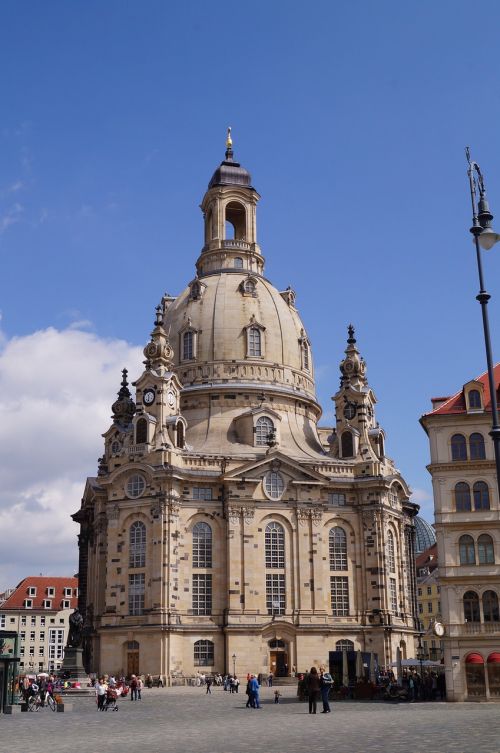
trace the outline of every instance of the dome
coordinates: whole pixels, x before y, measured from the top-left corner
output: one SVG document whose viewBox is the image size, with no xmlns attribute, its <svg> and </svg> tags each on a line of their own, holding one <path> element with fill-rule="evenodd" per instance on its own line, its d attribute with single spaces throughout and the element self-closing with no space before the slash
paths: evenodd
<svg viewBox="0 0 500 753">
<path fill-rule="evenodd" d="M 231 159 L 225 159 L 215 171 L 209 183 L 209 188 L 221 185 L 236 185 L 251 188 L 251 174 L 237 162 L 236 162 Z"/>
<path fill-rule="evenodd" d="M 416 542 L 416 554 L 418 555 L 432 546 L 436 543 L 436 536 L 433 527 L 425 520 L 419 516 L 415 516 Z"/>
<path fill-rule="evenodd" d="M 303 324 L 287 290 L 282 294 L 265 278 L 242 271 L 231 270 L 209 275 L 192 282 L 167 309 L 165 323 L 174 352 L 174 368 L 183 385 L 199 383 L 224 384 L 236 381 L 255 385 L 260 391 L 264 382 L 276 390 L 315 399 L 312 359 L 309 350 L 304 363 L 304 347 L 308 347 Z M 259 329 L 262 346 L 261 357 L 253 358 L 248 352 L 248 328 Z M 189 359 L 183 357 L 183 337 L 187 330 L 195 335 L 195 348 Z M 251 294 L 244 292 L 250 283 Z"/>
</svg>

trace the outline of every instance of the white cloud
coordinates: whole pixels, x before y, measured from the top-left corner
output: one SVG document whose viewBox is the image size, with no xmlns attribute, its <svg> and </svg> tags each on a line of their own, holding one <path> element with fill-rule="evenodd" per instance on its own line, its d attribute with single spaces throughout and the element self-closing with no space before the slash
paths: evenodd
<svg viewBox="0 0 500 753">
<path fill-rule="evenodd" d="M 86 477 L 95 474 L 98 456 L 102 453 L 102 434 L 110 424 L 110 407 L 120 386 L 122 367 L 129 367 L 131 380 L 140 373 L 141 349 L 120 340 L 107 340 L 72 327 L 64 330 L 48 329 L 26 336 L 0 340 L 0 445 L 2 449 L 2 462 L 0 466 L 0 527 L 2 543 L 0 550 L 0 589 L 14 585 L 24 576 L 43 572 L 49 574 L 69 574 L 77 570 L 76 526 L 69 516 L 79 508 Z"/>
<path fill-rule="evenodd" d="M 12 225 L 20 221 L 24 208 L 22 205 L 16 202 L 16 203 L 4 211 L 0 216 L 0 236 Z"/>
<path fill-rule="evenodd" d="M 411 497 L 411 501 L 420 504 L 428 502 L 432 500 L 432 496 L 428 490 L 420 489 L 421 488 L 412 489 Z"/>
</svg>

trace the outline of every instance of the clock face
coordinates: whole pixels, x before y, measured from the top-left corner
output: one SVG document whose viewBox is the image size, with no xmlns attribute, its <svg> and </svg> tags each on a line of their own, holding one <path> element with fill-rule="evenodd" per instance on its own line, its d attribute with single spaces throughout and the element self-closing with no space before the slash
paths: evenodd
<svg viewBox="0 0 500 753">
<path fill-rule="evenodd" d="M 436 636 L 441 637 L 445 634 L 445 629 L 442 623 L 436 622 L 433 629 Z"/>
<path fill-rule="evenodd" d="M 347 402 L 344 408 L 344 417 L 349 420 L 354 418 L 356 414 L 357 410 L 357 406 L 353 403 Z"/>
<path fill-rule="evenodd" d="M 175 395 L 173 391 L 171 390 L 169 390 L 167 394 L 167 401 L 170 407 L 174 407 L 175 403 Z"/>
<path fill-rule="evenodd" d="M 143 400 L 144 404 L 149 405 L 150 405 L 154 402 L 155 398 L 155 393 L 153 389 L 149 388 L 144 391 L 143 396 Z"/>
</svg>

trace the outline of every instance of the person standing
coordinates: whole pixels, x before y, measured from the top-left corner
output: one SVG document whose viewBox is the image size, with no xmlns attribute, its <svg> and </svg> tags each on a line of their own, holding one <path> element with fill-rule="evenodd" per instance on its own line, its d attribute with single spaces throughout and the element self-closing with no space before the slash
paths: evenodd
<svg viewBox="0 0 500 753">
<path fill-rule="evenodd" d="M 279 704 L 280 694 L 281 696 L 279 689 L 276 689 L 274 692 L 274 702 L 275 704 Z"/>
<path fill-rule="evenodd" d="M 330 673 L 326 671 L 322 666 L 320 674 L 320 689 L 323 707 L 322 713 L 330 713 L 331 711 L 329 703 L 329 692 L 332 687 L 333 683 L 333 679 Z"/>
<path fill-rule="evenodd" d="M 308 690 L 309 710 L 309 714 L 317 714 L 317 702 L 320 690 L 320 680 L 318 674 L 317 668 L 313 666 L 310 671 L 308 678 Z"/>
<path fill-rule="evenodd" d="M 107 689 L 107 685 L 103 676 L 96 680 L 95 687 L 97 702 L 97 711 L 104 711 L 104 706 L 106 695 Z"/>
<path fill-rule="evenodd" d="M 131 677 L 130 685 L 131 695 L 131 701 L 137 700 L 138 685 L 137 678 L 135 674 L 134 673 Z"/>
<path fill-rule="evenodd" d="M 257 678 L 252 674 L 249 684 L 251 703 L 251 708 L 261 709 L 260 700 L 259 695 L 260 685 Z"/>
<path fill-rule="evenodd" d="M 211 690 L 212 680 L 210 677 L 207 677 L 206 680 L 206 694 L 211 694 Z"/>
<path fill-rule="evenodd" d="M 137 678 L 137 688 L 138 700 L 142 700 L 142 695 L 141 695 L 143 687 L 143 682 L 141 677 Z"/>
<path fill-rule="evenodd" d="M 268 687 L 272 687 L 273 685 L 273 674 L 271 671 L 268 676 Z"/>
</svg>

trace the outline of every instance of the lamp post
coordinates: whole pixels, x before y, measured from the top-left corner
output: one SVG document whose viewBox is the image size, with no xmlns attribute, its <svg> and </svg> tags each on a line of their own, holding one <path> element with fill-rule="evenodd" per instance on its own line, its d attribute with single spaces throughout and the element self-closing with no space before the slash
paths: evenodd
<svg viewBox="0 0 500 753">
<path fill-rule="evenodd" d="M 236 673 L 235 672 L 236 658 L 237 658 L 235 653 L 234 652 L 232 656 L 233 666 L 233 677 L 234 677 Z"/>
<path fill-rule="evenodd" d="M 497 489 L 500 498 L 500 427 L 498 419 L 498 412 L 489 323 L 487 305 L 490 297 L 485 288 L 480 247 L 486 250 L 490 249 L 500 240 L 500 236 L 490 227 L 493 216 L 490 211 L 486 195 L 483 175 L 477 163 L 471 160 L 469 147 L 466 147 L 466 155 L 469 166 L 468 171 L 472 208 L 472 225 L 470 231 L 474 238 L 480 288 L 479 293 L 476 297 L 481 306 L 486 355 L 492 417 L 492 427 L 489 433 L 493 441 L 495 458 L 497 481 Z M 477 190 L 479 190 L 479 201 L 477 197 Z"/>
</svg>

